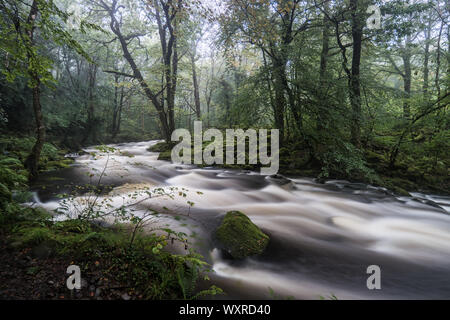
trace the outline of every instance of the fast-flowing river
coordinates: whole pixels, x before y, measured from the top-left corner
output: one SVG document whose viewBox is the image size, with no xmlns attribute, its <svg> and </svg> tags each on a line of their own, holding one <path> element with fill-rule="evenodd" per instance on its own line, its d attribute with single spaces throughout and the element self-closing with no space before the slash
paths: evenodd
<svg viewBox="0 0 450 320">
<path fill-rule="evenodd" d="M 158 154 L 146 151 L 155 141 L 112 145 L 122 152 L 108 156 L 90 148 L 85 151 L 97 153 L 96 157 L 90 154 L 78 157 L 74 165 L 69 168 L 43 175 L 36 188 L 35 203 L 48 209 L 55 209 L 60 205 L 55 195 L 70 190 L 70 186 L 87 184 L 97 177 L 89 177 L 89 172 L 101 173 L 107 167 L 100 183 L 116 187 L 107 197 L 112 198 L 112 206 L 121 206 L 128 194 L 157 187 L 178 187 L 186 196 L 179 196 L 176 190 L 174 199 L 157 197 L 140 202 L 133 208 L 143 215 L 150 208 L 163 213 L 152 222 L 150 228 L 168 227 L 188 234 L 191 245 L 197 249 L 213 267 L 212 282 L 226 291 L 226 298 L 248 299 L 270 299 L 274 298 L 317 299 L 335 296 L 339 299 L 450 299 L 450 198 L 415 193 L 410 197 L 395 197 L 385 190 L 362 184 L 354 184 L 344 181 L 330 181 L 325 184 L 316 183 L 313 179 L 289 177 L 292 182 L 280 181 L 263 176 L 256 172 L 240 171 L 177 165 L 157 160 Z M 261 256 L 240 261 L 227 260 L 215 249 L 213 233 L 224 214 L 232 209 L 242 211 L 271 238 L 265 253 Z M 367 266 L 376 265 L 381 268 L 381 290 L 367 289 Z M 183 251 L 184 247 L 175 242 L 173 250 Z M 192 208 L 187 201 L 195 203 Z"/>
</svg>

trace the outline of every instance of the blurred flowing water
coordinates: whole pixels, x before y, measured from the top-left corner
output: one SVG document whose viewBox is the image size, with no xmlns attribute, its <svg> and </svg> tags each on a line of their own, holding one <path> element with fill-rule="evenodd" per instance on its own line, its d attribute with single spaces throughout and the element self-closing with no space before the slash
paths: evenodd
<svg viewBox="0 0 450 320">
<path fill-rule="evenodd" d="M 313 179 L 292 178 L 288 184 L 262 176 L 254 172 L 208 168 L 199 169 L 193 166 L 179 165 L 157 160 L 158 154 L 146 151 L 156 141 L 112 145 L 122 151 L 108 157 L 94 149 L 86 149 L 87 152 L 97 152 L 97 156 L 85 155 L 78 157 L 74 165 L 69 168 L 43 175 L 36 186 L 35 204 L 54 210 L 59 204 L 56 194 L 66 192 L 75 186 L 92 182 L 89 172 L 101 173 L 108 160 L 107 169 L 101 183 L 115 187 L 109 195 L 114 206 L 120 206 L 126 194 L 143 188 L 172 187 L 187 188 L 186 197 L 178 196 L 172 200 L 166 197 L 149 199 L 138 204 L 135 209 L 142 213 L 151 208 L 163 213 L 152 226 L 168 227 L 189 234 L 189 242 L 213 265 L 212 281 L 227 292 L 226 298 L 251 299 L 279 298 L 312 299 L 327 298 L 333 295 L 340 299 L 449 299 L 450 293 L 450 197 L 437 196 L 415 193 L 410 197 L 395 197 L 385 189 L 342 181 L 330 181 L 325 184 L 316 183 Z M 239 209 L 272 238 L 266 252 L 261 256 L 238 261 L 227 260 L 215 246 L 213 232 L 226 212 Z M 381 290 L 368 290 L 366 284 L 369 275 L 365 272 L 369 265 L 378 265 L 381 269 Z M 182 253 L 185 247 L 174 245 L 173 251 Z M 195 202 L 191 209 L 186 201 Z"/>
</svg>

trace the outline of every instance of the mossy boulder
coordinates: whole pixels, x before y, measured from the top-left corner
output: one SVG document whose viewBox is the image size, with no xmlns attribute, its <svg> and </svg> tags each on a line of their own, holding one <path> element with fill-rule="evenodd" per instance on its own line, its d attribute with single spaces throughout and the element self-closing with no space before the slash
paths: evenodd
<svg viewBox="0 0 450 320">
<path fill-rule="evenodd" d="M 169 143 L 163 141 L 149 147 L 147 150 L 151 152 L 157 152 L 159 153 L 158 160 L 166 160 L 170 161 L 171 159 L 171 153 L 172 149 L 176 144 L 171 142 Z"/>
<path fill-rule="evenodd" d="M 229 253 L 234 259 L 241 259 L 250 256 L 262 254 L 266 248 L 269 242 L 269 236 L 265 235 L 244 213 L 237 211 L 231 211 L 226 214 L 221 224 L 216 231 L 216 237 L 223 249 Z"/>
</svg>

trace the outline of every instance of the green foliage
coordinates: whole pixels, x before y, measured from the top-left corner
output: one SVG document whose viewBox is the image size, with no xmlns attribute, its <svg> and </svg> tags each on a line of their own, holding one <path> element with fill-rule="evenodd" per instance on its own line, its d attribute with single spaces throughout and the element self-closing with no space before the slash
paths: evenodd
<svg viewBox="0 0 450 320">
<path fill-rule="evenodd" d="M 28 177 L 28 173 L 22 164 L 30 153 L 35 143 L 36 139 L 33 137 L 21 137 L 1 135 L 0 138 L 0 150 L 9 155 L 5 157 L 0 156 L 0 179 L 9 179 L 8 185 L 14 185 L 16 190 L 25 187 Z M 59 169 L 68 167 L 74 160 L 64 158 L 64 152 L 51 143 L 44 143 L 40 159 L 40 170 L 43 171 Z"/>
<path fill-rule="evenodd" d="M 64 11 L 60 10 L 53 0 L 44 1 L 40 0 L 36 0 L 37 10 L 39 16 L 34 23 L 27 20 L 31 6 L 15 5 L 8 0 L 4 0 L 2 7 L 3 14 L 0 15 L 1 37 L 3 41 L 0 48 L 8 53 L 12 58 L 18 62 L 7 68 L 1 71 L 11 83 L 16 77 L 26 75 L 38 75 L 40 82 L 48 85 L 55 81 L 51 72 L 52 62 L 51 58 L 42 54 L 40 48 L 45 42 L 37 46 L 36 42 L 31 39 L 29 34 L 29 30 L 38 29 L 41 37 L 47 41 L 51 40 L 56 44 L 61 46 L 65 45 L 71 48 L 90 62 L 91 59 L 78 42 L 73 38 L 72 34 L 65 29 L 64 24 L 70 15 Z M 34 77 L 29 77 L 29 86 L 34 87 L 38 85 Z"/>
<path fill-rule="evenodd" d="M 93 264 L 101 264 L 104 271 L 103 277 L 114 279 L 136 292 L 144 299 L 195 299 L 202 296 L 219 294 L 223 293 L 221 289 L 214 286 L 206 290 L 198 291 L 196 287 L 200 276 L 209 271 L 208 265 L 203 261 L 203 257 L 191 251 L 186 255 L 174 255 L 162 249 L 167 245 L 166 237 L 153 234 L 139 234 L 131 247 L 129 242 L 130 234 L 127 228 L 106 228 L 85 220 L 75 220 L 53 221 L 52 217 L 44 211 L 28 208 L 15 207 L 14 213 L 9 220 L 3 220 L 4 216 L 0 215 L 0 226 L 11 234 L 10 245 L 16 249 L 27 248 L 44 248 L 53 256 L 70 257 L 71 260 L 85 268 Z"/>
<path fill-rule="evenodd" d="M 366 163 L 360 151 L 353 146 L 352 144 L 343 142 L 340 146 L 342 148 L 331 148 L 327 151 L 319 155 L 322 165 L 323 163 L 322 171 L 319 176 L 321 178 L 336 177 L 347 178 L 351 177 L 360 180 L 370 182 L 370 183 L 378 179 L 377 178 L 373 171 L 367 167 Z"/>
<path fill-rule="evenodd" d="M 25 189 L 27 182 L 26 171 L 24 171 L 23 167 L 21 162 L 14 158 L 5 158 L 0 161 L 0 181 L 3 185 L 11 190 L 16 190 Z"/>
<path fill-rule="evenodd" d="M 12 195 L 10 191 L 7 186 L 6 186 L 2 183 L 0 183 L 0 204 L 2 205 L 7 202 L 11 201 Z"/>
</svg>

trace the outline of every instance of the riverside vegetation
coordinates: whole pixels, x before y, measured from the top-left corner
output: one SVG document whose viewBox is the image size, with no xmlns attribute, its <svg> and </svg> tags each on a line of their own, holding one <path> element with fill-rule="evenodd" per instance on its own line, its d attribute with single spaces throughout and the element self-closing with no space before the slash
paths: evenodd
<svg viewBox="0 0 450 320">
<path fill-rule="evenodd" d="M 124 299 L 194 299 L 209 295 L 214 295 L 224 293 L 220 288 L 213 286 L 206 290 L 196 290 L 199 279 L 207 280 L 208 266 L 201 256 L 190 250 L 188 254 L 182 255 L 172 254 L 163 249 L 171 239 L 184 242 L 184 234 L 165 229 L 167 236 L 144 232 L 143 226 L 149 216 L 136 217 L 123 206 L 106 214 L 103 210 L 109 206 L 104 202 L 96 201 L 102 191 L 99 187 L 101 174 L 97 185 L 83 187 L 83 193 L 91 193 L 93 201 L 88 200 L 85 204 L 75 205 L 76 200 L 68 195 L 60 195 L 65 198 L 57 213 L 66 212 L 68 219 L 61 221 L 55 221 L 54 214 L 39 208 L 24 207 L 19 203 L 29 200 L 30 195 L 27 191 L 27 172 L 19 159 L 28 140 L 15 139 L 16 143 L 5 146 L 8 157 L 3 156 L 0 160 L 0 172 L 2 179 L 0 186 L 0 244 L 2 251 L 2 270 L 1 299 Z M 82 289 L 74 294 L 65 287 L 65 268 L 72 264 L 80 265 L 84 280 Z M 41 166 L 43 170 L 54 170 L 54 163 L 61 161 L 66 168 L 67 163 L 55 147 L 48 144 L 44 150 L 48 150 L 50 160 Z M 109 227 L 103 226 L 97 222 L 102 217 L 115 215 L 121 216 L 117 223 Z M 14 269 L 20 273 L 10 277 L 2 277 Z M 101 151 L 112 152 L 112 148 L 100 147 Z M 73 218 L 73 211 L 76 207 L 76 218 Z M 76 190 L 74 196 L 80 192 Z"/>
</svg>

